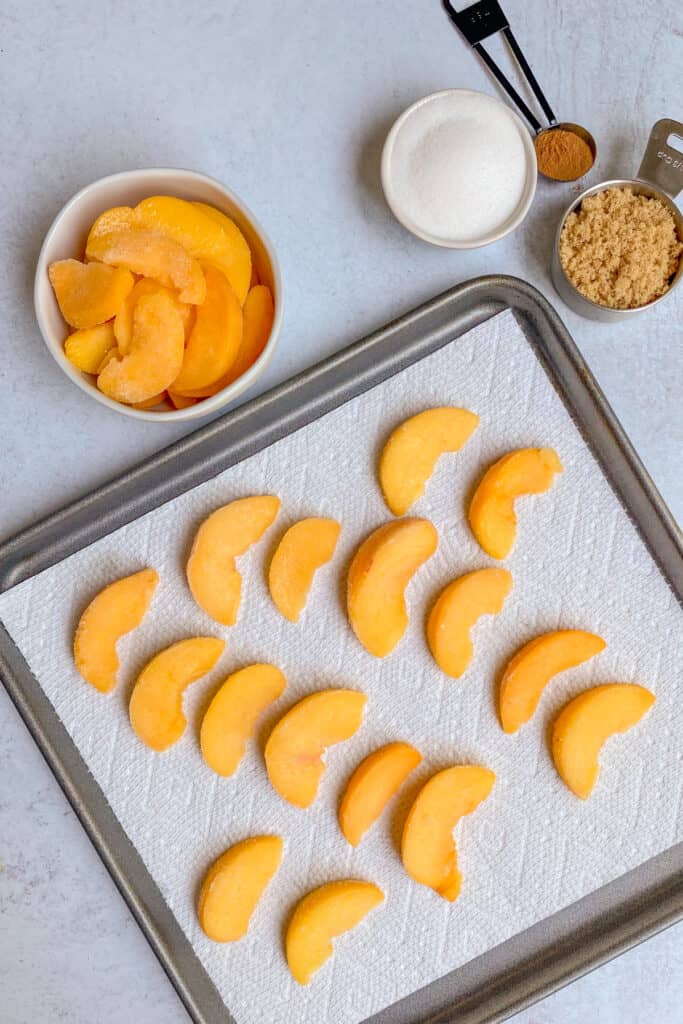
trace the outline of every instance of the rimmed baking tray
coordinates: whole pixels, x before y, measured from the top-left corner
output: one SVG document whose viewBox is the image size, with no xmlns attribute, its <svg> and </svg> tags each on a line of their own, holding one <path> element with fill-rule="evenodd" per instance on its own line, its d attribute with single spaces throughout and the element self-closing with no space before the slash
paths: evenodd
<svg viewBox="0 0 683 1024">
<path fill-rule="evenodd" d="M 534 288 L 511 277 L 488 276 L 456 287 L 273 390 L 181 440 L 110 483 L 43 520 L 0 546 L 0 593 L 293 432 L 443 346 L 492 315 L 510 308 L 678 599 L 683 603 L 683 541 L 677 528 L 557 314 Z M 456 1020 L 462 1024 L 499 1020 L 683 917 L 683 842 L 563 910 L 372 1017 L 373 1024 L 437 1024 Z M 232 1021 L 219 995 L 42 690 L 12 640 L 0 624 L 0 674 L 12 698 L 193 1019 L 201 1024 Z"/>
</svg>

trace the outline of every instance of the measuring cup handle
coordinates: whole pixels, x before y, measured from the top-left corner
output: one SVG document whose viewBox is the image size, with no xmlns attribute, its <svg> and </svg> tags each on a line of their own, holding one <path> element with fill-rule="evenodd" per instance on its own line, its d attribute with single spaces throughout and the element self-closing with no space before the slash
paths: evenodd
<svg viewBox="0 0 683 1024">
<path fill-rule="evenodd" d="M 647 146 L 638 173 L 638 178 L 658 187 L 674 200 L 683 188 L 683 123 L 666 118 L 656 122 L 651 131 Z M 675 149 L 667 142 L 672 134 L 676 136 L 681 148 Z"/>
</svg>

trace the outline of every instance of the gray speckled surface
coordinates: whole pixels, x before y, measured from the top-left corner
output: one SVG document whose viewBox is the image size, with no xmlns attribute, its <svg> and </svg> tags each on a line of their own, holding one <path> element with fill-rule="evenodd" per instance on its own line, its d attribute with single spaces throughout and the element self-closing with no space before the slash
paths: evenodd
<svg viewBox="0 0 683 1024">
<path fill-rule="evenodd" d="M 82 185 L 113 170 L 152 165 L 190 166 L 222 178 L 251 204 L 271 233 L 282 259 L 288 305 L 281 345 L 262 383 L 270 385 L 456 281 L 494 270 L 527 277 L 554 300 L 546 265 L 557 217 L 574 187 L 541 183 L 529 218 L 518 232 L 494 247 L 465 254 L 432 249 L 409 236 L 392 220 L 381 198 L 378 174 L 381 143 L 394 117 L 414 98 L 447 86 L 493 87 L 448 25 L 436 0 L 398 5 L 383 0 L 320 1 L 313 10 L 305 0 L 201 3 L 48 4 L 5 0 L 0 6 L 3 182 L 0 210 L 3 275 L 0 279 L 0 429 L 0 536 L 5 536 L 179 436 L 180 428 L 133 423 L 98 406 L 70 384 L 44 349 L 31 310 L 31 273 L 42 236 L 61 204 Z M 187 1021 L 186 1015 L 2 690 L 0 693 L 0 986 L 3 1024 Z M 506 0 L 506 10 L 559 115 L 586 123 L 598 140 L 600 159 L 585 184 L 636 170 L 651 123 L 661 116 L 681 116 L 672 86 L 683 69 L 683 19 L 676 0 L 610 1 L 604 4 Z M 674 515 L 683 516 L 681 302 L 678 296 L 628 324 L 592 325 L 557 305 Z M 598 1016 L 602 1022 L 678 1021 L 683 993 L 683 926 L 678 926 L 518 1016 L 520 1024 L 564 1024 Z"/>
</svg>

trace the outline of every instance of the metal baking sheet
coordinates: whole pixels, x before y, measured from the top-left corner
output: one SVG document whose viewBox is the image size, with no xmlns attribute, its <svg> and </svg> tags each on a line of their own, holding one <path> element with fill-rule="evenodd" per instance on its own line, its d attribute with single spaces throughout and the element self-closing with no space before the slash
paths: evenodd
<svg viewBox="0 0 683 1024">
<path fill-rule="evenodd" d="M 298 429 L 434 351 L 498 312 L 511 309 L 561 397 L 679 600 L 683 603 L 683 539 L 562 322 L 547 301 L 528 284 L 509 277 L 489 276 L 456 287 L 278 387 L 181 440 L 96 491 L 44 519 L 0 546 L 0 593 Z M 461 1024 L 478 1024 L 501 1019 L 683 917 L 683 842 L 371 1018 L 373 1024 L 442 1024 L 456 1020 Z M 0 672 L 5 686 L 193 1019 L 200 1024 L 233 1021 L 219 995 L 35 678 L 0 624 Z"/>
</svg>

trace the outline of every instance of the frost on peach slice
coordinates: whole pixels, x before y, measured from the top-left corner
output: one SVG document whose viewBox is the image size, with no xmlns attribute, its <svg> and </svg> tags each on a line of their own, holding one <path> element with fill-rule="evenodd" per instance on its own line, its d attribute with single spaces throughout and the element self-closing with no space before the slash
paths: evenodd
<svg viewBox="0 0 683 1024">
<path fill-rule="evenodd" d="M 117 401 L 131 405 L 144 402 L 168 388 L 179 372 L 184 352 L 184 333 L 182 320 L 174 302 L 167 294 L 159 293 L 142 295 L 135 306 L 133 317 L 133 330 L 128 353 L 122 357 L 110 359 L 98 375 L 97 386 L 105 394 Z"/>
<path fill-rule="evenodd" d="M 252 735 L 258 718 L 267 707 L 281 696 L 286 686 L 285 675 L 274 664 L 256 663 L 245 667 L 231 674 L 220 687 L 214 696 L 203 718 L 200 731 L 200 747 L 206 763 L 220 776 L 230 776 L 235 772 L 243 756 L 247 741 Z"/>
<path fill-rule="evenodd" d="M 103 263 L 84 263 L 74 259 L 66 259 L 52 263 L 48 269 L 49 278 L 62 315 L 68 324 L 79 329 L 87 329 L 103 323 L 115 316 L 134 284 L 134 278 L 128 269 L 108 266 Z"/>
<path fill-rule="evenodd" d="M 232 846 L 217 858 L 206 873 L 199 896 L 197 912 L 202 929 L 209 939 L 218 942 L 236 942 L 247 933 L 251 917 L 268 884 L 276 872 L 281 862 L 283 847 L 282 839 L 275 835 L 262 835 L 248 838 Z"/>
<path fill-rule="evenodd" d="M 204 301 L 206 290 L 204 275 L 199 262 L 174 240 L 159 231 L 134 226 L 117 229 L 108 234 L 91 234 L 87 242 L 86 255 L 89 260 L 97 260 L 104 264 L 127 269 L 133 273 L 150 278 L 167 287 L 175 289 L 181 302 L 200 304 Z"/>
<path fill-rule="evenodd" d="M 116 343 L 112 322 L 107 322 L 94 327 L 77 330 L 68 336 L 64 345 L 65 354 L 71 363 L 80 371 L 91 374 L 97 374 L 106 354 L 115 347 Z"/>
<path fill-rule="evenodd" d="M 452 832 L 459 820 L 473 811 L 489 794 L 495 782 L 495 774 L 487 768 L 471 765 L 457 765 L 438 772 L 429 779 L 417 795 L 404 825 L 401 846 L 402 861 L 407 872 L 418 883 L 428 886 L 448 901 L 456 901 L 461 887 L 461 874 L 458 868 L 456 847 Z"/>
<path fill-rule="evenodd" d="M 115 686 L 119 663 L 116 648 L 117 641 L 140 624 L 149 606 L 158 582 L 158 576 L 155 570 L 147 568 L 109 584 L 94 597 L 81 616 L 74 638 L 74 658 L 77 669 L 83 678 L 100 692 L 108 692 Z"/>
<path fill-rule="evenodd" d="M 314 801 L 325 767 L 323 756 L 328 747 L 350 738 L 360 727 L 367 698 L 363 693 L 345 689 L 330 689 L 313 693 L 301 700 L 280 719 L 269 736 L 264 753 L 268 776 L 275 790 L 288 802 L 303 809 Z"/>
<path fill-rule="evenodd" d="M 195 320 L 186 347 L 180 371 L 171 388 L 176 393 L 196 398 L 198 390 L 211 385 L 225 375 L 235 360 L 242 340 L 242 310 L 233 290 L 224 274 L 209 264 L 203 265 L 207 288 L 206 297 L 203 303 L 197 307 Z"/>
<path fill-rule="evenodd" d="M 185 689 L 212 669 L 223 651 L 225 641 L 212 637 L 193 637 L 174 644 L 161 651 L 148 662 L 138 677 L 133 690 L 129 707 L 129 717 L 133 729 L 142 742 L 155 751 L 162 752 L 179 740 L 185 730 L 186 722 L 182 706 L 182 697 Z"/>
<path fill-rule="evenodd" d="M 161 285 L 157 281 L 143 277 L 137 281 L 121 306 L 113 322 L 113 331 L 119 354 L 123 356 L 129 352 L 133 331 L 133 315 L 135 307 L 142 296 L 163 293 L 172 301 L 182 320 L 186 340 L 193 320 L 195 307 L 190 304 L 181 302 L 174 291 Z"/>
<path fill-rule="evenodd" d="M 234 222 L 224 214 L 210 207 L 171 196 L 154 196 L 141 201 L 136 208 L 136 213 L 142 225 L 161 232 L 179 244 L 196 259 L 213 264 L 225 275 L 233 288 L 240 304 L 245 302 L 251 275 L 251 252 L 244 236 Z"/>
<path fill-rule="evenodd" d="M 137 215 L 134 209 L 128 206 L 120 206 L 108 209 L 98 216 L 91 226 L 86 243 L 86 253 L 91 242 L 118 231 L 139 226 Z"/>
<path fill-rule="evenodd" d="M 212 513 L 201 525 L 196 533 L 187 566 L 187 578 L 193 596 L 198 605 L 216 621 L 224 625 L 235 625 L 240 604 L 242 578 L 234 561 L 257 542 L 276 517 L 280 506 L 279 498 L 269 495 L 258 495 L 235 500 Z"/>
<path fill-rule="evenodd" d="M 333 954 L 333 940 L 357 926 L 369 912 L 383 902 L 384 894 L 375 884 L 355 879 L 344 879 L 327 883 L 310 892 L 299 901 L 288 924 L 285 940 L 286 959 L 292 975 L 299 984 L 307 985 L 313 975 Z"/>
</svg>

